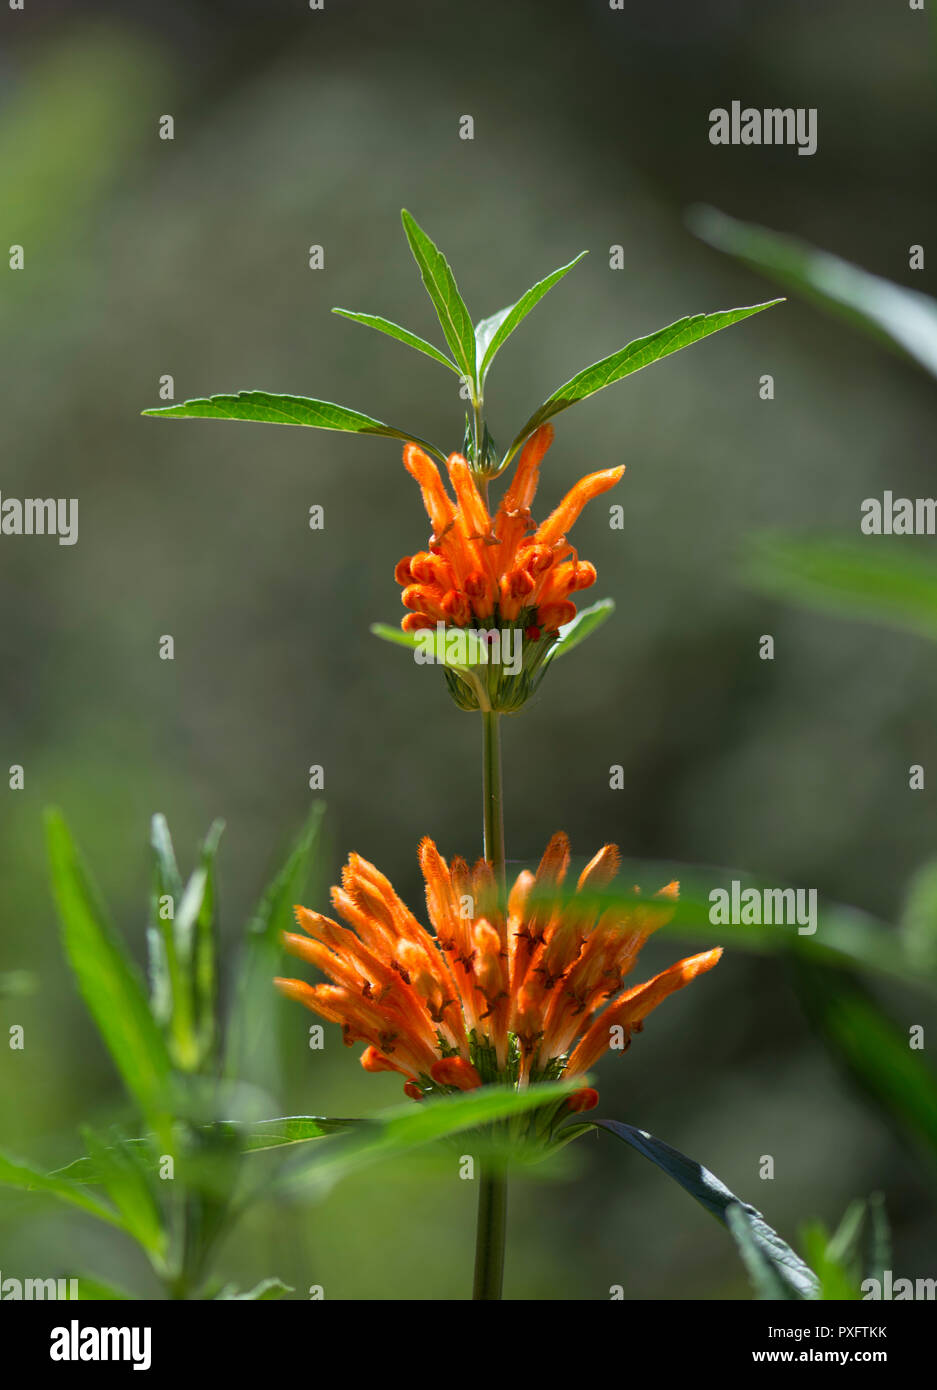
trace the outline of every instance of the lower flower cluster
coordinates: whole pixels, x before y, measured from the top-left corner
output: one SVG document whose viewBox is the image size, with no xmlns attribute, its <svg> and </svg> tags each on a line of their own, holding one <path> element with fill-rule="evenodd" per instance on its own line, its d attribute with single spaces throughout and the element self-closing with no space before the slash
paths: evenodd
<svg viewBox="0 0 937 1390">
<path fill-rule="evenodd" d="M 616 876 L 621 856 L 614 845 L 605 845 L 580 874 L 574 893 L 562 889 L 571 858 L 566 834 L 553 836 L 535 873 L 520 872 L 504 901 L 490 863 L 481 858 L 473 867 L 457 857 L 449 865 L 428 837 L 418 847 L 431 932 L 418 921 L 375 865 L 352 853 L 332 894 L 333 906 L 346 925 L 301 906 L 294 910 L 303 934 L 284 933 L 286 950 L 322 971 L 330 983 L 310 984 L 300 979 L 277 979 L 279 990 L 342 1028 L 346 1044 L 366 1043 L 361 1064 L 369 1071 L 394 1070 L 406 1078 L 404 1090 L 413 1099 L 498 1082 L 519 1086 L 585 1074 L 608 1048 L 624 1051 L 648 1014 L 669 995 L 718 963 L 721 947 L 683 959 L 651 979 L 625 989 L 623 985 L 648 937 L 671 917 L 679 886 L 671 882 L 650 899 L 617 900 L 603 907 L 602 894 Z M 571 1109 L 593 1105 L 596 1094 L 585 1087 Z"/>
</svg>

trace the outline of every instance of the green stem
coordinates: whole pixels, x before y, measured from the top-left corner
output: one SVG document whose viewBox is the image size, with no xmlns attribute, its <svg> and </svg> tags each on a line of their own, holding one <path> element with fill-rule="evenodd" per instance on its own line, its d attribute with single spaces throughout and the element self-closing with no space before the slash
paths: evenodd
<svg viewBox="0 0 937 1390">
<path fill-rule="evenodd" d="M 481 1174 L 478 1210 L 473 1300 L 500 1301 L 502 1294 L 505 1242 L 507 1183 L 503 1169 L 484 1169 Z"/>
<path fill-rule="evenodd" d="M 492 864 L 496 878 L 501 888 L 505 887 L 505 854 L 502 804 L 503 800 L 499 713 L 485 709 L 482 713 L 483 729 L 483 850 L 485 858 Z"/>
<path fill-rule="evenodd" d="M 481 1166 L 477 1224 L 473 1300 L 499 1300 L 502 1295 L 505 1243 L 507 1180 L 503 1167 L 490 1165 L 486 1162 Z M 483 731 L 483 849 L 485 858 L 491 863 L 501 892 L 505 892 L 505 853 L 503 819 L 503 793 L 499 712 L 482 711 Z"/>
</svg>

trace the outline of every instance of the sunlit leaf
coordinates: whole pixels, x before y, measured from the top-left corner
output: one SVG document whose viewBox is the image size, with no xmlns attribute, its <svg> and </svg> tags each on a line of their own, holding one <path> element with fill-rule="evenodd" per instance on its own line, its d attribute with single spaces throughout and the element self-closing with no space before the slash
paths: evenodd
<svg viewBox="0 0 937 1390">
<path fill-rule="evenodd" d="M 937 638 L 937 564 L 903 547 L 900 541 L 887 538 L 848 540 L 835 537 L 805 538 L 763 533 L 750 545 L 743 572 L 751 585 L 770 595 L 850 616 L 883 622 L 933 639 Z"/>
<path fill-rule="evenodd" d="M 149 1009 L 143 985 L 120 940 L 109 925 L 99 899 L 60 813 L 50 810 L 45 820 L 54 894 L 62 923 L 65 949 L 86 1004 L 126 1086 L 154 1128 L 162 1128 L 165 1118 L 165 1089 L 172 1068 L 164 1039 Z"/>
<path fill-rule="evenodd" d="M 556 1101 L 577 1089 L 577 1081 L 541 1084 L 521 1091 L 501 1086 L 485 1086 L 471 1092 L 413 1103 L 375 1115 L 349 1135 L 332 1138 L 312 1148 L 310 1156 L 284 1173 L 278 1186 L 303 1188 L 308 1183 L 325 1190 L 352 1173 L 377 1163 L 384 1163 L 417 1148 L 454 1134 L 478 1129 L 497 1121 L 507 1120 Z"/>
<path fill-rule="evenodd" d="M 136 1296 L 109 1282 L 103 1281 L 95 1276 L 77 1275 L 78 1289 L 78 1300 L 83 1301 L 119 1301 L 134 1300 Z"/>
<path fill-rule="evenodd" d="M 420 270 L 424 285 L 435 309 L 448 344 L 462 376 L 473 384 L 475 379 L 475 338 L 473 324 L 447 260 L 425 232 L 421 229 L 407 210 L 401 212 L 403 226 L 412 254 Z"/>
<path fill-rule="evenodd" d="M 175 405 L 144 410 L 141 414 L 169 418 L 208 418 L 311 427 L 328 430 L 377 435 L 417 443 L 445 462 L 445 456 L 436 447 L 414 434 L 402 431 L 357 411 L 332 403 L 305 397 L 256 391 L 243 391 L 233 395 L 217 395 L 207 398 L 197 398 Z"/>
<path fill-rule="evenodd" d="M 237 1127 L 242 1150 L 251 1153 L 301 1144 L 369 1123 L 362 1119 L 313 1116 L 287 1116 Z"/>
<path fill-rule="evenodd" d="M 733 255 L 786 286 L 827 307 L 906 353 L 932 374 L 937 376 L 937 301 L 921 293 L 893 283 L 797 239 L 729 217 L 710 207 L 693 208 L 688 219 L 695 233 L 716 248 Z"/>
<path fill-rule="evenodd" d="M 562 411 L 616 382 L 708 336 L 781 302 L 774 300 L 761 304 L 708 314 L 688 316 L 652 334 L 634 341 L 607 357 L 584 369 L 554 392 L 529 419 L 515 438 L 506 456 L 505 463 L 509 461 L 527 438 L 537 427 Z"/>
<path fill-rule="evenodd" d="M 590 1122 L 593 1126 L 606 1130 L 630 1145 L 673 1179 L 701 1205 L 728 1226 L 730 1208 L 734 1210 L 733 1221 L 736 1227 L 745 1231 L 746 1249 L 758 1251 L 759 1260 L 767 1263 L 786 1292 L 785 1296 L 794 1299 L 812 1299 L 818 1296 L 817 1278 L 804 1262 L 770 1226 L 754 1207 L 741 1201 L 713 1174 L 700 1164 L 644 1131 L 618 1121 L 597 1119 Z"/>
<path fill-rule="evenodd" d="M 475 328 L 478 382 L 482 387 L 496 353 L 515 329 L 550 289 L 572 269 L 588 252 L 583 251 L 569 263 L 558 269 L 530 288 L 516 303 L 481 321 Z"/>
<path fill-rule="evenodd" d="M 335 306 L 331 311 L 352 321 L 365 325 L 396 339 L 430 357 L 461 376 L 458 366 L 442 352 L 424 339 L 404 328 L 382 317 L 365 313 L 349 311 Z"/>
<path fill-rule="evenodd" d="M 589 607 L 580 609 L 572 620 L 559 628 L 559 643 L 547 654 L 546 663 L 571 651 L 589 636 L 609 618 L 615 610 L 615 601 L 610 598 L 598 601 Z"/>
</svg>

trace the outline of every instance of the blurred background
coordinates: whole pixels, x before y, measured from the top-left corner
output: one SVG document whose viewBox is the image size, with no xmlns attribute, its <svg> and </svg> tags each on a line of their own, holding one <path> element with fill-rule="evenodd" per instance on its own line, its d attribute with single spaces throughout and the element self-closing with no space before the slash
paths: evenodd
<svg viewBox="0 0 937 1390">
<path fill-rule="evenodd" d="M 454 449 L 462 443 L 462 404 L 439 366 L 328 312 L 333 304 L 385 315 L 436 341 L 440 335 L 399 225 L 405 205 L 447 254 L 474 317 L 489 315 L 586 247 L 591 252 L 502 350 L 487 389 L 491 430 L 504 443 L 545 396 L 589 362 L 684 315 L 770 299 L 775 289 L 693 238 L 683 216 L 698 201 L 812 241 L 901 284 L 934 292 L 935 73 L 927 17 L 899 4 L 679 0 L 612 11 L 607 3 L 330 0 L 316 13 L 297 0 L 135 0 L 3 11 L 0 112 L 1 246 L 24 245 L 25 271 L 2 274 L 5 407 L 0 417 L 2 495 L 79 498 L 79 544 L 0 536 L 0 767 L 22 764 L 26 788 L 0 795 L 1 971 L 35 971 L 36 993 L 0 1001 L 4 1029 L 22 1023 L 27 1043 L 0 1063 L 0 1144 L 51 1166 L 77 1154 L 76 1124 L 120 1107 L 120 1087 L 66 971 L 47 885 L 40 810 L 59 804 L 142 962 L 151 812 L 165 811 L 186 867 L 212 816 L 228 822 L 220 859 L 224 940 L 232 954 L 247 912 L 315 794 L 329 804 L 315 906 L 350 848 L 376 861 L 416 910 L 422 905 L 415 846 L 428 832 L 446 854 L 480 852 L 479 721 L 450 704 L 441 677 L 369 635 L 368 624 L 400 617 L 394 562 L 426 543 L 428 522 L 392 441 L 245 424 L 141 419 L 170 373 L 177 399 L 254 388 L 334 399 Z M 628 857 L 732 866 L 894 919 L 910 874 L 934 847 L 934 790 L 908 791 L 908 765 L 937 766 L 933 650 L 912 636 L 805 613 L 749 592 L 739 578 L 739 550 L 764 526 L 856 535 L 863 497 L 933 495 L 937 391 L 925 374 L 794 298 L 562 414 L 542 482 L 541 515 L 582 472 L 624 463 L 624 531 L 612 531 L 602 502 L 585 513 L 573 537 L 619 611 L 504 728 L 508 858 L 525 863 L 563 826 L 581 856 L 614 839 Z M 803 1218 L 835 1222 L 852 1196 L 883 1190 L 895 1233 L 894 1271 L 905 1277 L 936 1274 L 932 1175 L 842 1076 L 810 1028 L 784 965 L 738 952 L 659 1015 L 626 1058 L 600 1065 L 603 1113 L 637 1123 L 707 1164 L 793 1241 Z M 726 1232 L 635 1154 L 586 1138 L 562 1179 L 514 1185 L 506 1296 L 601 1299 L 615 1283 L 630 1297 L 749 1297 Z M 242 1283 L 272 1274 L 338 1298 L 463 1297 L 469 1287 L 473 1185 L 401 1166 L 342 1185 L 319 1207 L 266 1203 L 226 1244 L 220 1265 Z M 269 1113 L 363 1113 L 399 1099 L 399 1077 L 365 1075 L 334 1029 L 323 1054 L 307 1050 L 307 1014 L 282 1002 L 283 1081 Z M 5 1274 L 53 1273 L 76 1258 L 146 1286 L 135 1256 L 82 1223 L 4 1200 L 0 1264 Z M 732 103 L 819 108 L 819 150 L 711 147 L 708 111 Z M 929 1020 L 920 996 L 890 1000 L 902 1028 Z M 679 954 L 671 937 L 647 947 L 647 975 Z M 908 270 L 910 244 L 926 244 L 927 269 Z M 309 765 L 325 766 L 325 791 L 309 793 Z M 609 790 L 609 765 L 624 766 L 625 791 Z M 158 660 L 161 635 L 174 636 L 175 661 Z M 775 1156 L 775 1181 L 758 1180 L 763 1154 Z M 324 530 L 307 529 L 310 505 L 325 508 Z M 325 269 L 308 269 L 309 245 L 324 247 Z M 775 636 L 775 661 L 757 658 L 765 633 Z M 775 400 L 758 397 L 762 374 L 775 376 Z M 474 117 L 474 141 L 457 138 L 462 114 Z M 175 139 L 158 138 L 161 115 L 174 116 Z M 609 269 L 610 246 L 624 248 L 624 270 Z"/>
</svg>

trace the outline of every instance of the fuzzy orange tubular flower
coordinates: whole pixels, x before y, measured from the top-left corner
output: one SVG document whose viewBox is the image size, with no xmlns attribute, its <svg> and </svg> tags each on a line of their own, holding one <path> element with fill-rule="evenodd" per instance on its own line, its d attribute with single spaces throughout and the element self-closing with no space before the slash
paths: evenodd
<svg viewBox="0 0 937 1390">
<path fill-rule="evenodd" d="M 331 900 L 347 926 L 300 906 L 294 909 L 301 934 L 284 933 L 285 949 L 322 971 L 331 982 L 313 986 L 301 980 L 277 979 L 279 990 L 343 1029 L 345 1043 L 365 1042 L 361 1063 L 367 1071 L 395 1070 L 406 1078 L 405 1093 L 417 1100 L 432 1091 L 470 1090 L 493 1080 L 518 1085 L 586 1073 L 608 1048 L 624 1051 L 658 1003 L 718 963 L 721 947 L 681 960 L 645 983 L 623 990 L 623 984 L 647 938 L 671 917 L 679 886 L 670 883 L 653 897 L 603 909 L 589 896 L 613 881 L 621 859 L 615 845 L 604 846 L 582 872 L 573 895 L 561 891 L 570 860 L 568 838 L 560 832 L 550 842 L 536 872 L 519 874 L 503 909 L 491 865 L 482 858 L 472 867 L 457 857 L 448 865 L 433 842 L 425 838 L 418 849 L 432 934 L 410 912 L 382 873 L 353 853 Z M 595 1105 L 596 1092 L 584 1087 L 569 1102 L 574 1111 Z"/>
<path fill-rule="evenodd" d="M 453 627 L 522 623 L 528 640 L 538 641 L 572 620 L 577 610 L 571 595 L 594 584 L 597 572 L 589 562 L 580 562 L 566 535 L 589 500 L 612 488 L 624 474 L 624 466 L 603 470 L 580 479 L 542 526 L 535 527 L 530 510 L 537 487 L 540 464 L 553 438 L 553 426 L 547 423 L 535 431 L 522 449 L 514 476 L 492 518 L 465 457 L 456 453 L 448 458 L 447 469 L 455 500 L 451 499 L 435 463 L 415 443 L 404 446 L 403 463 L 419 485 L 433 530 L 427 549 L 401 559 L 394 575 L 403 588 L 402 601 L 410 611 L 402 621 L 403 631 L 414 632 L 441 623 Z"/>
</svg>

